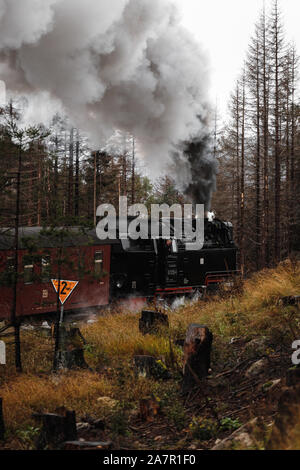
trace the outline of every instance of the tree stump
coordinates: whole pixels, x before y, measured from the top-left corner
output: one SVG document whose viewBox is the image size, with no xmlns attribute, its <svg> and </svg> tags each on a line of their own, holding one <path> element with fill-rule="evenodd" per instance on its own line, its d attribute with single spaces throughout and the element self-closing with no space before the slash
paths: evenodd
<svg viewBox="0 0 300 470">
<path fill-rule="evenodd" d="M 86 345 L 87 343 L 79 328 L 75 327 L 71 327 L 69 331 L 69 336 L 71 340 L 72 338 L 73 343 L 77 341 L 79 345 L 81 344 Z"/>
<path fill-rule="evenodd" d="M 169 327 L 168 315 L 159 312 L 147 311 L 143 311 L 141 317 L 139 321 L 139 328 L 140 332 L 144 335 L 149 334 L 156 334 L 161 326 Z"/>
<path fill-rule="evenodd" d="M 68 369 L 68 370 L 80 368 L 81 369 L 86 369 L 89 367 L 84 358 L 84 351 L 83 347 L 86 343 L 86 342 L 78 328 L 70 328 L 69 330 L 63 325 L 61 325 L 59 331 L 60 338 L 59 341 L 59 349 L 57 352 L 57 360 L 58 369 Z"/>
<path fill-rule="evenodd" d="M 188 390 L 198 384 L 202 379 L 207 377 L 210 367 L 210 359 L 213 336 L 209 329 L 205 326 L 196 324 L 191 324 L 188 329 L 184 346 L 183 389 Z"/>
<path fill-rule="evenodd" d="M 152 399 L 144 399 L 140 400 L 140 417 L 143 422 L 150 422 L 154 420 L 155 416 L 159 413 L 160 407 L 159 403 L 158 402 L 155 398 L 150 398 Z"/>
<path fill-rule="evenodd" d="M 300 395 L 300 386 L 296 387 L 285 388 L 279 400 L 277 412 L 269 441 L 266 446 L 266 450 L 270 450 L 287 449 L 289 444 L 289 438 L 296 427 L 299 419 L 300 405 L 299 399 Z"/>
<path fill-rule="evenodd" d="M 5 432 L 5 427 L 3 413 L 3 402 L 1 397 L 0 399 L 0 440 L 4 440 Z"/>
<path fill-rule="evenodd" d="M 82 349 L 72 349 L 74 350 L 66 351 L 58 351 L 58 368 L 61 369 L 66 369 L 70 370 L 75 369 L 86 369 L 89 367 L 85 361 L 84 354 L 84 350 Z"/>
<path fill-rule="evenodd" d="M 135 373 L 137 377 L 151 378 L 160 379 L 167 379 L 171 377 L 168 371 L 166 366 L 160 361 L 156 360 L 156 358 L 149 356 L 143 355 L 145 356 L 135 356 L 134 359 Z"/>
<path fill-rule="evenodd" d="M 38 420 L 42 422 L 42 429 L 40 434 L 37 439 L 36 444 L 37 450 L 42 450 L 46 448 L 56 448 L 61 446 L 63 442 L 68 441 L 73 441 L 77 440 L 76 416 L 75 411 L 70 411 L 66 410 L 64 415 L 52 414 L 49 413 L 45 414 L 34 414 L 33 417 Z"/>
<path fill-rule="evenodd" d="M 135 372 L 137 376 L 142 377 L 148 378 L 153 377 L 155 369 L 156 364 L 156 360 L 154 357 L 150 356 L 135 356 L 134 359 Z"/>
</svg>

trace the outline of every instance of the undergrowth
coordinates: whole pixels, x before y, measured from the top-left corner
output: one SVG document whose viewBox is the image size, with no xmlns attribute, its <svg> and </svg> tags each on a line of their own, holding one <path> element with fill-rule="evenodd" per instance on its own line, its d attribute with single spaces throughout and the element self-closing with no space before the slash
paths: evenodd
<svg viewBox="0 0 300 470">
<path fill-rule="evenodd" d="M 296 307 L 283 307 L 279 301 L 282 297 L 300 294 L 300 263 L 285 261 L 275 269 L 263 270 L 244 282 L 242 288 L 230 293 L 222 292 L 210 299 L 187 303 L 174 311 L 168 311 L 170 328 L 163 328 L 158 335 L 141 335 L 138 325 L 139 313 L 117 311 L 101 317 L 95 324 L 82 326 L 81 330 L 87 342 L 85 349 L 85 358 L 92 370 L 51 374 L 54 343 L 52 339 L 30 331 L 22 331 L 22 349 L 24 372 L 21 376 L 15 373 L 13 363 L 13 346 L 8 344 L 8 364 L 0 370 L 0 395 L 3 399 L 6 426 L 13 448 L 24 448 L 35 429 L 32 412 L 53 412 L 62 406 L 75 410 L 78 417 L 87 414 L 103 419 L 110 418 L 113 433 L 127 434 L 128 409 L 138 409 L 139 400 L 155 395 L 161 403 L 164 414 L 175 428 L 180 429 L 187 425 L 186 414 L 180 396 L 180 374 L 182 367 L 183 353 L 178 341 L 184 339 L 187 327 L 192 323 L 206 324 L 214 334 L 213 353 L 213 366 L 220 368 L 234 359 L 228 345 L 232 338 L 242 337 L 249 341 L 254 338 L 263 337 L 268 339 L 269 344 L 291 345 L 291 341 L 300 337 L 300 314 Z M 170 369 L 172 378 L 167 383 L 146 379 L 137 379 L 133 372 L 133 355 L 153 355 Z M 196 415 L 192 425 L 193 434 L 214 435 L 213 425 L 199 421 Z M 119 413 L 105 405 L 101 397 L 108 397 L 117 401 Z M 235 429 L 240 424 L 232 420 L 222 424 L 229 430 Z M 295 438 L 299 444 L 299 429 L 295 429 Z"/>
</svg>

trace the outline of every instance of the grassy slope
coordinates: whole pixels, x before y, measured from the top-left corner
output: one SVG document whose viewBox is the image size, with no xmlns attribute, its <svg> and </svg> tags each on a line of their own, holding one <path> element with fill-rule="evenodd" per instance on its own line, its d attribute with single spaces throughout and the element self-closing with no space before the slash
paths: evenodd
<svg viewBox="0 0 300 470">
<path fill-rule="evenodd" d="M 56 375 L 50 374 L 53 345 L 52 340 L 33 332 L 24 332 L 22 336 L 25 373 L 18 377 L 14 372 L 12 362 L 0 374 L 0 394 L 3 398 L 8 440 L 5 445 L 10 448 L 30 448 L 36 429 L 31 417 L 32 412 L 41 411 L 53 412 L 62 406 L 76 410 L 78 418 L 86 414 L 106 420 L 108 428 L 107 433 L 120 445 L 138 448 L 173 448 L 188 447 L 193 443 L 198 448 L 210 448 L 216 437 L 224 437 L 226 433 L 206 435 L 201 434 L 201 426 L 209 428 L 215 416 L 205 407 L 205 423 L 199 423 L 199 410 L 204 408 L 199 397 L 189 404 L 180 396 L 180 372 L 182 364 L 182 349 L 174 344 L 176 340 L 184 338 L 187 326 L 191 323 L 206 324 L 214 333 L 213 368 L 213 379 L 225 370 L 235 367 L 238 361 L 250 360 L 262 355 L 271 357 L 273 375 L 266 375 L 265 380 L 278 377 L 281 366 L 278 361 L 278 355 L 290 354 L 292 340 L 300 338 L 300 312 L 293 307 L 283 308 L 278 302 L 281 297 L 300 294 L 300 263 L 285 262 L 275 270 L 266 270 L 256 274 L 242 286 L 238 286 L 235 293 L 220 295 L 206 302 L 200 301 L 186 305 L 169 314 L 170 330 L 162 330 L 159 336 L 142 336 L 138 329 L 138 314 L 119 312 L 102 317 L 94 324 L 81 329 L 88 342 L 85 357 L 93 371 L 70 372 Z M 170 368 L 173 378 L 168 382 L 135 379 L 132 369 L 132 357 L 138 354 L 148 354 L 160 359 Z M 144 430 L 138 419 L 137 412 L 139 399 L 155 396 L 160 403 L 162 412 L 156 434 L 140 438 Z M 218 383 L 214 392 L 210 388 L 208 392 L 218 413 L 223 415 L 222 406 L 226 412 L 231 411 L 230 407 L 246 405 L 251 402 L 251 395 L 243 398 L 244 402 L 232 402 L 232 388 L 243 385 L 244 376 L 235 373 L 233 383 L 224 385 L 228 394 L 228 403 L 221 403 L 225 398 L 218 399 Z M 253 338 L 264 338 L 263 351 L 250 351 L 246 347 Z M 237 413 L 232 407 L 234 415 L 244 422 L 254 414 Z M 243 347 L 238 348 L 228 345 L 232 337 L 238 337 Z M 294 445 L 299 445 L 299 429 L 294 429 Z M 109 397 L 117 401 L 117 405 L 109 404 L 100 397 Z M 228 433 L 235 425 L 233 419 L 229 424 Z M 9 345 L 9 361 L 12 361 L 12 352 Z M 262 408 L 261 394 L 256 398 Z M 133 438 L 131 429 L 139 429 Z M 170 428 L 173 432 L 173 439 L 163 433 L 170 434 Z"/>
</svg>

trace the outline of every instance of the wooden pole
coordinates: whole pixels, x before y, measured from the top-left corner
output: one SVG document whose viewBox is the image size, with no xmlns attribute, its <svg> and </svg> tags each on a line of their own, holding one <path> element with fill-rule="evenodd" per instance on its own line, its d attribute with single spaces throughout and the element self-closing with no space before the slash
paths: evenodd
<svg viewBox="0 0 300 470">
<path fill-rule="evenodd" d="M 20 200 L 21 178 L 22 156 L 22 137 L 19 142 L 18 165 L 17 177 L 16 196 L 16 210 L 15 219 L 14 242 L 14 272 L 13 293 L 13 297 L 11 315 L 11 322 L 14 328 L 15 346 L 15 364 L 17 372 L 22 372 L 21 352 L 20 337 L 20 321 L 17 317 L 17 299 L 18 285 L 19 257 L 19 230 L 20 208 Z"/>
</svg>

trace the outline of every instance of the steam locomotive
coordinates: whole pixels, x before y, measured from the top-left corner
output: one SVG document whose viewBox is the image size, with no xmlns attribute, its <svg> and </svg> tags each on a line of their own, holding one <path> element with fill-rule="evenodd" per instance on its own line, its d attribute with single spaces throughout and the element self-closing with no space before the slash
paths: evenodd
<svg viewBox="0 0 300 470">
<path fill-rule="evenodd" d="M 154 239 L 123 239 L 117 230 L 117 236 L 102 241 L 97 237 L 96 230 L 86 230 L 74 227 L 63 230 L 52 230 L 39 227 L 27 227 L 19 229 L 17 297 L 16 313 L 17 317 L 26 317 L 39 314 L 51 314 L 57 311 L 57 296 L 52 283 L 52 279 L 71 280 L 78 281 L 78 285 L 66 302 L 64 311 L 75 312 L 85 309 L 105 307 L 115 301 L 122 301 L 129 298 L 144 301 L 181 295 L 192 295 L 195 291 L 214 287 L 223 282 L 229 282 L 237 272 L 237 247 L 233 240 L 232 225 L 217 219 L 210 221 L 205 218 L 204 227 L 205 239 L 203 249 L 196 251 L 189 251 L 187 240 L 175 237 L 171 227 L 170 239 L 166 240 L 161 236 Z M 2 229 L 0 233 L 0 319 L 9 319 L 13 302 L 12 280 L 15 273 L 15 252 L 13 248 L 13 231 Z M 165 223 L 161 219 L 158 224 Z"/>
</svg>

